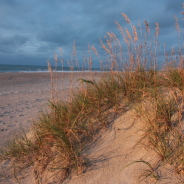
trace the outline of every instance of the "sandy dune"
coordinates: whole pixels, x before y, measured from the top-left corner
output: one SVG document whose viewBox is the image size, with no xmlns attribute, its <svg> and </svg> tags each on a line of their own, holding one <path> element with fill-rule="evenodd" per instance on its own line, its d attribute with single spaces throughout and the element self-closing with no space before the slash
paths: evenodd
<svg viewBox="0 0 184 184">
<path fill-rule="evenodd" d="M 158 159 L 157 155 L 153 152 L 146 150 L 144 146 L 140 144 L 136 144 L 140 141 L 143 131 L 142 130 L 142 121 L 138 118 L 136 116 L 133 110 L 130 110 L 115 120 L 112 126 L 111 130 L 106 131 L 99 136 L 97 140 L 91 145 L 89 147 L 86 153 L 91 160 L 92 164 L 90 168 L 83 174 L 78 176 L 74 174 L 73 176 L 67 179 L 64 183 L 67 184 L 148 184 L 152 184 L 156 182 L 160 184 L 173 183 L 171 184 L 180 183 L 180 178 L 175 175 L 173 170 L 169 165 L 164 166 L 160 166 L 154 174 L 158 176 L 158 181 L 152 176 L 146 178 L 145 175 L 150 169 L 146 164 L 142 163 L 136 163 L 129 165 L 131 163 L 138 161 L 145 161 L 150 163 L 154 168 L 157 164 Z M 125 166 L 130 165 L 127 167 Z"/>
<path fill-rule="evenodd" d="M 130 109 L 123 114 L 114 121 L 110 129 L 101 131 L 95 139 L 95 141 L 89 144 L 84 151 L 84 154 L 91 160 L 90 165 L 83 174 L 78 176 L 73 172 L 70 177 L 65 180 L 64 184 L 149 184 L 157 182 L 153 175 L 145 179 L 145 174 L 149 169 L 148 165 L 141 163 L 135 163 L 127 167 L 127 165 L 136 161 L 148 161 L 154 168 L 158 163 L 158 159 L 154 152 L 146 150 L 144 146 L 138 143 L 143 133 L 143 123 L 140 118 L 136 115 L 134 111 Z M 1 145 L 4 145 L 6 140 L 13 136 L 18 131 L 23 128 L 27 131 L 31 128 L 31 123 L 37 115 L 41 108 L 46 107 L 45 105 L 50 97 L 50 82 L 48 73 L 23 73 L 19 74 L 0 74 L 0 106 L 1 110 L 0 121 L 0 135 Z M 179 183 L 181 179 L 179 175 L 176 175 L 172 167 L 168 165 L 160 166 L 153 174 L 159 177 L 157 183 L 162 184 L 168 183 L 175 184 Z M 0 182 L 2 184 L 13 184 L 18 182 L 13 175 L 13 168 L 10 167 L 11 160 L 7 160 L 1 163 Z M 32 167 L 28 167 L 22 174 L 18 181 L 23 184 L 32 184 L 36 183 L 33 176 Z M 70 82 L 70 74 L 64 74 L 64 82 L 58 83 L 58 87 L 61 91 L 64 98 L 66 98 L 69 90 Z M 52 176 L 52 173 L 45 173 L 41 184 L 49 184 L 60 183 L 57 175 L 52 177 L 50 180 L 48 176 Z M 75 75 L 75 79 L 83 77 L 88 74 L 83 73 L 81 77 L 79 73 Z"/>
</svg>

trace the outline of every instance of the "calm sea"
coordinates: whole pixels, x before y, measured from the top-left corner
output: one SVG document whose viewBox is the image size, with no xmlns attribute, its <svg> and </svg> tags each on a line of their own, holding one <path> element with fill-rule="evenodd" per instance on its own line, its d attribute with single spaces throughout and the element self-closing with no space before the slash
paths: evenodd
<svg viewBox="0 0 184 184">
<path fill-rule="evenodd" d="M 48 72 L 48 67 L 46 66 L 38 66 L 22 65 L 4 65 L 0 64 L 0 73 L 5 72 Z M 57 71 L 71 71 L 69 67 L 57 67 Z M 83 70 L 81 69 L 82 70 L 78 69 L 74 69 L 74 71 L 84 71 L 84 68 Z M 52 67 L 54 71 L 55 68 L 56 67 Z"/>
</svg>

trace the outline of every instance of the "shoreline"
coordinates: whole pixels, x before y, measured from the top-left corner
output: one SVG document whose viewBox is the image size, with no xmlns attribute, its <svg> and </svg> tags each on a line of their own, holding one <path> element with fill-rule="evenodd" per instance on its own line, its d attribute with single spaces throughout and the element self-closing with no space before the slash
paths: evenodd
<svg viewBox="0 0 184 184">
<path fill-rule="evenodd" d="M 48 102 L 51 98 L 51 93 L 52 87 L 50 77 L 50 72 L 37 72 L 35 73 L 29 72 L 27 73 L 0 73 L 0 141 L 0 146 L 5 146 L 6 142 L 11 139 L 15 137 L 15 135 L 23 129 L 26 132 L 30 131 L 32 126 L 33 121 L 37 119 L 39 114 L 42 110 L 44 111 L 47 107 Z M 76 72 L 78 73 L 73 72 L 55 73 L 53 72 L 55 87 L 58 93 L 58 98 L 60 99 L 62 98 L 66 100 L 70 93 L 69 92 L 71 88 L 75 88 L 79 86 L 79 82 L 76 82 L 78 78 L 89 78 L 90 76 L 89 72 Z M 57 73 L 57 81 L 56 79 L 56 75 Z"/>
</svg>

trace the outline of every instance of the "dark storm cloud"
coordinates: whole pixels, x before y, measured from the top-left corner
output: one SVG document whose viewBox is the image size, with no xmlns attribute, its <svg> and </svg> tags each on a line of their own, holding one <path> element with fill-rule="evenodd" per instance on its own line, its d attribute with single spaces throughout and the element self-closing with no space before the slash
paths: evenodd
<svg viewBox="0 0 184 184">
<path fill-rule="evenodd" d="M 88 44 L 93 45 L 99 48 L 100 46 L 99 38 L 103 39 L 107 32 L 114 32 L 122 39 L 114 22 L 115 21 L 119 22 L 123 28 L 126 27 L 130 29 L 130 25 L 128 25 L 120 13 L 125 13 L 131 20 L 132 24 L 138 26 L 138 21 L 142 24 L 142 29 L 145 29 L 144 19 L 148 21 L 151 30 L 154 35 L 155 29 L 155 23 L 158 22 L 160 26 L 160 40 L 166 42 L 168 44 L 174 44 L 174 39 L 166 39 L 171 37 L 175 31 L 174 23 L 175 25 L 174 15 L 182 17 L 180 12 L 182 11 L 182 2 L 174 0 L 153 0 L 138 0 L 134 1 L 124 0 L 87 0 L 69 0 L 30 0 L 0 0 L 0 63 L 8 63 L 17 64 L 23 60 L 23 58 L 27 59 L 28 64 L 38 64 L 35 60 L 39 60 L 40 64 L 46 64 L 46 58 L 51 58 L 55 52 L 58 52 L 58 48 L 61 47 L 66 58 L 71 55 L 73 42 L 76 41 L 77 48 L 80 56 L 85 50 L 87 51 Z M 9 55 L 13 56 L 17 59 L 12 60 Z"/>
<path fill-rule="evenodd" d="M 173 13 L 177 13 L 181 12 L 181 8 L 183 3 L 182 1 L 178 1 L 178 3 L 176 3 L 176 0 L 169 0 L 166 5 L 166 11 Z"/>
<path fill-rule="evenodd" d="M 23 36 L 18 35 L 14 35 L 14 36 L 6 38 L 4 37 L 0 37 L 0 52 L 9 53 L 13 52 L 18 48 L 24 45 L 28 40 L 29 39 Z"/>
</svg>

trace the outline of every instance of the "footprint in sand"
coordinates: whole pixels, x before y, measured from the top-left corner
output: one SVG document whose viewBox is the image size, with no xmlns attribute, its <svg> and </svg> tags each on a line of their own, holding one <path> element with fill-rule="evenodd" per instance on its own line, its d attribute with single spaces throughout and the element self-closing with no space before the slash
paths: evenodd
<svg viewBox="0 0 184 184">
<path fill-rule="evenodd" d="M 0 131 L 7 131 L 9 129 L 1 129 Z"/>
<path fill-rule="evenodd" d="M 17 125 L 15 125 L 9 125 L 6 127 L 13 127 Z"/>
</svg>

